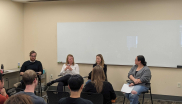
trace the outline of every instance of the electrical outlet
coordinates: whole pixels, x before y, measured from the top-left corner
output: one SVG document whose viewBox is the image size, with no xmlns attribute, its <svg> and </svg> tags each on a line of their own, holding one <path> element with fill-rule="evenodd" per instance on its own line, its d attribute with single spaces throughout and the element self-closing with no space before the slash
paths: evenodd
<svg viewBox="0 0 182 104">
<path fill-rule="evenodd" d="M 53 74 L 51 74 L 50 79 L 53 79 Z"/>
<path fill-rule="evenodd" d="M 177 85 L 178 88 L 181 88 L 181 82 L 178 82 Z"/>
</svg>

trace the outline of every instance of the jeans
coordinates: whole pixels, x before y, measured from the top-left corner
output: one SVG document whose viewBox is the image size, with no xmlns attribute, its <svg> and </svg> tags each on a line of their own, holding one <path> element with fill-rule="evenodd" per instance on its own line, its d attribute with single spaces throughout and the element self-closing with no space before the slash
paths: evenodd
<svg viewBox="0 0 182 104">
<path fill-rule="evenodd" d="M 88 82 L 87 80 L 86 84 L 92 81 L 90 80 L 92 79 L 88 79 Z"/>
<path fill-rule="evenodd" d="M 144 86 L 139 85 L 135 85 L 132 91 L 136 91 L 137 93 L 138 94 L 126 93 L 125 92 L 125 96 L 130 102 L 130 104 L 138 104 L 139 103 L 138 98 L 139 100 L 139 95 L 143 92 L 145 92 L 149 90 L 150 89 Z"/>
</svg>

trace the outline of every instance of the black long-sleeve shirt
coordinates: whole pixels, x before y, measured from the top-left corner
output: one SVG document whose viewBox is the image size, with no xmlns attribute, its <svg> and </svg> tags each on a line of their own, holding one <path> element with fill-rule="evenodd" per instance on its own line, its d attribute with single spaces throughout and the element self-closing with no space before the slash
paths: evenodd
<svg viewBox="0 0 182 104">
<path fill-rule="evenodd" d="M 34 70 L 36 72 L 42 72 L 43 75 L 43 68 L 41 62 L 36 60 L 37 61 L 33 62 L 28 61 L 24 62 L 20 70 L 20 72 L 24 72 L 29 69 Z"/>
<path fill-rule="evenodd" d="M 106 80 L 107 82 L 107 65 L 104 64 L 104 68 L 103 69 L 105 74 Z M 92 70 L 89 74 L 88 79 L 91 79 L 91 76 Z M 93 64 L 93 68 L 94 67 L 98 64 Z"/>
<path fill-rule="evenodd" d="M 115 100 L 116 99 L 116 95 L 112 86 L 111 83 L 110 83 L 106 81 L 104 82 L 103 83 L 103 88 L 101 93 L 103 96 L 103 104 L 112 104 L 111 100 Z M 84 87 L 83 92 L 86 92 L 97 93 L 95 86 L 92 82 L 87 83 Z"/>
</svg>

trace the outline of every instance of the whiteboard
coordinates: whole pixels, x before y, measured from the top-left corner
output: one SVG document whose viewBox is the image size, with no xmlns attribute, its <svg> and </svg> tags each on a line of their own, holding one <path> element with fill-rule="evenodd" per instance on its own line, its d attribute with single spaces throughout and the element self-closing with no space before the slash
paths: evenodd
<svg viewBox="0 0 182 104">
<path fill-rule="evenodd" d="M 96 55 L 98 54 L 102 54 L 104 58 L 106 64 L 121 65 L 135 65 L 135 59 L 137 55 L 144 55 L 146 59 L 148 66 L 171 67 L 175 67 L 182 64 L 182 20 L 165 20 L 161 21 L 128 21 L 106 22 L 75 22 L 57 23 L 57 62 L 65 62 L 67 54 L 73 54 L 76 63 L 86 63 L 91 64 L 95 63 Z"/>
</svg>

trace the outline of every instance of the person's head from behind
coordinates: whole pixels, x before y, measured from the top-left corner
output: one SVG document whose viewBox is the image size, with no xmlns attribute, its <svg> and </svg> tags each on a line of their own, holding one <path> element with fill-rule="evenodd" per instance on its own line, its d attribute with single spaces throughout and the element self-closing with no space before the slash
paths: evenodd
<svg viewBox="0 0 182 104">
<path fill-rule="evenodd" d="M 0 91 L 4 86 L 4 81 L 2 77 L 3 76 L 0 72 Z"/>
<path fill-rule="evenodd" d="M 135 60 L 135 64 L 137 65 L 141 65 L 146 66 L 147 64 L 146 60 L 145 62 L 145 57 L 142 55 L 138 55 Z"/>
<path fill-rule="evenodd" d="M 73 55 L 69 54 L 68 53 L 66 60 L 66 65 L 70 64 L 74 64 L 72 65 L 76 64 L 74 63 L 74 59 Z"/>
<path fill-rule="evenodd" d="M 104 60 L 102 55 L 101 54 L 97 54 L 99 55 L 96 55 L 96 64 L 98 65 L 102 65 L 100 66 L 104 67 Z"/>
<path fill-rule="evenodd" d="M 102 66 L 98 65 L 94 67 L 92 73 L 91 78 L 91 82 L 94 83 L 95 86 L 98 93 L 100 93 L 102 91 L 103 87 L 103 83 L 105 80 L 105 76 Z"/>
<path fill-rule="evenodd" d="M 37 60 L 36 59 L 37 53 L 35 51 L 31 51 L 29 55 L 30 56 L 30 60 L 33 61 Z"/>
<path fill-rule="evenodd" d="M 28 85 L 32 85 L 36 87 L 38 82 L 37 77 L 37 75 L 35 71 L 31 70 L 26 70 L 23 75 L 22 77 L 23 81 L 26 86 Z"/>
<path fill-rule="evenodd" d="M 30 96 L 23 94 L 17 94 L 12 96 L 7 100 L 6 101 L 4 104 L 33 104 L 33 102 L 31 100 Z"/>
<path fill-rule="evenodd" d="M 83 85 L 84 81 L 82 77 L 83 76 L 77 75 L 73 75 L 69 78 L 68 83 L 68 87 L 71 91 L 76 92 L 80 92 L 80 94 L 83 88 Z"/>
</svg>

